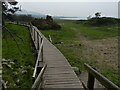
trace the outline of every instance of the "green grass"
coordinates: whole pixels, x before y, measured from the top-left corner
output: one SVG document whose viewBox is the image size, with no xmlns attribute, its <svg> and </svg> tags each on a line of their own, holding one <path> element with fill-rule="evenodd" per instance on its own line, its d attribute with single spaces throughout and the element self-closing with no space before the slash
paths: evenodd
<svg viewBox="0 0 120 90">
<path fill-rule="evenodd" d="M 77 29 L 78 28 L 80 32 L 81 33 L 91 39 L 104 39 L 112 37 L 118 36 L 118 29 L 117 28 L 113 26 L 114 27 L 95 27 L 82 24 L 77 24 L 79 25 L 75 25 Z"/>
<path fill-rule="evenodd" d="M 79 22 L 79 24 L 78 25 L 78 21 L 69 21 L 57 20 L 56 22 L 60 24 L 62 26 L 61 30 L 41 30 L 41 31 L 48 39 L 48 37 L 50 34 L 53 41 L 54 42 L 63 42 L 63 44 L 68 45 L 72 45 L 75 47 L 64 46 L 61 44 L 55 44 L 55 45 L 64 55 L 72 66 L 75 66 L 79 68 L 81 72 L 82 71 L 85 71 L 84 65 L 82 64 L 90 62 L 86 60 L 86 58 L 84 57 L 82 52 L 86 49 L 82 44 L 82 43 L 78 42 L 82 39 L 79 37 L 79 33 L 80 34 L 84 35 L 87 39 L 93 40 L 100 39 L 105 39 L 115 37 L 119 36 L 118 35 L 118 28 L 116 26 L 106 27 L 95 27 L 88 25 L 83 24 Z M 107 69 L 105 66 L 107 65 L 103 65 L 105 70 L 103 70 L 103 75 L 104 75 L 116 84 L 120 86 L 119 83 L 118 78 L 119 80 L 118 74 L 119 73 L 111 68 L 112 67 L 107 66 Z M 96 66 L 97 68 L 97 62 L 93 61 L 95 62 L 91 62 L 93 66 Z M 81 47 L 80 45 L 78 49 L 76 46 L 77 45 L 78 45 L 81 44 Z"/>
<path fill-rule="evenodd" d="M 57 21 L 61 26 L 62 24 L 62 29 L 57 31 L 55 30 L 50 30 L 46 31 L 48 30 L 44 31 L 46 32 L 42 31 L 45 35 L 46 36 L 50 35 L 49 34 L 54 37 L 56 38 L 54 39 L 53 37 L 53 40 L 57 41 L 60 40 L 71 40 L 71 38 L 75 40 L 79 38 L 75 36 L 77 35 L 75 34 L 80 33 L 86 36 L 91 39 L 103 39 L 113 37 L 118 36 L 118 28 L 116 26 L 106 27 L 94 27 L 89 25 L 81 24 L 83 23 L 75 24 L 79 21 L 65 21 L 59 20 L 61 21 Z"/>
<path fill-rule="evenodd" d="M 118 71 L 113 69 L 113 68 L 106 65 L 104 65 L 104 69 L 105 68 L 102 73 L 102 74 L 114 83 L 120 87 L 120 72 L 118 72 Z"/>
<path fill-rule="evenodd" d="M 77 67 L 81 70 L 79 71 L 84 71 L 85 70 L 84 67 L 83 63 L 85 63 L 86 62 L 84 58 L 83 56 L 82 58 L 82 49 L 84 49 L 84 47 L 77 48 L 73 47 L 66 47 L 59 45 L 55 45 L 63 54 L 69 62 L 71 65 L 71 66 L 76 67 Z"/>
<path fill-rule="evenodd" d="M 9 68 L 5 67 L 3 69 L 3 80 L 8 81 L 8 87 L 11 88 L 30 88 L 32 84 L 32 79 L 33 69 L 32 69 L 34 66 L 35 62 L 35 58 L 32 54 L 32 52 L 30 44 L 30 38 L 28 28 L 23 26 L 14 25 L 10 24 L 6 24 L 6 26 L 9 30 L 9 33 L 7 30 L 3 29 L 3 33 L 2 46 L 2 58 L 5 58 L 6 60 L 10 59 L 11 61 L 15 61 L 15 64 L 13 64 L 7 63 L 13 68 Z M 28 73 L 24 74 L 21 72 L 23 71 L 26 70 L 27 72 Z M 15 83 L 18 81 L 19 81 L 19 83 Z M 17 42 L 17 44 L 16 44 L 15 39 Z M 11 32 L 12 34 L 12 35 L 10 34 Z M 18 44 L 18 47 L 17 45 Z"/>
<path fill-rule="evenodd" d="M 41 30 L 41 32 L 48 38 L 50 34 L 53 41 L 54 42 L 59 42 L 59 41 L 64 43 L 65 44 L 72 45 L 70 44 L 74 45 L 78 45 L 82 43 L 79 43 L 80 39 L 79 34 L 81 34 L 85 36 L 86 38 L 95 40 L 98 39 L 104 39 L 118 36 L 118 30 L 117 28 L 112 26 L 113 27 L 94 27 L 89 25 L 81 24 L 83 23 L 76 24 L 79 22 L 77 21 L 69 21 L 57 20 L 56 22 L 60 24 L 62 26 L 61 30 Z M 75 47 L 66 47 L 59 45 L 55 45 L 56 47 L 60 49 L 60 50 L 65 56 L 68 60 L 72 66 L 78 66 L 81 70 L 81 67 L 83 71 L 84 70 L 83 67 L 83 63 L 86 62 L 85 58 L 82 57 L 82 51 L 85 49 L 84 46 L 82 46 L 76 50 Z M 79 65 L 74 64 L 77 63 L 76 62 L 81 64 Z M 78 56 L 77 53 L 80 53 Z"/>
<path fill-rule="evenodd" d="M 2 57 L 2 29 L 0 27 L 0 60 Z"/>
<path fill-rule="evenodd" d="M 67 24 L 66 22 L 66 25 L 63 25 L 61 30 L 42 30 L 42 31 L 45 35 L 47 38 L 50 34 L 53 38 L 51 38 L 55 41 L 64 40 L 70 40 L 72 37 L 72 39 L 76 39 L 75 33 L 77 32 L 74 32 L 71 28 L 71 24 L 73 23 L 69 23 Z M 68 27 L 69 27 L 69 28 L 68 29 Z"/>
</svg>

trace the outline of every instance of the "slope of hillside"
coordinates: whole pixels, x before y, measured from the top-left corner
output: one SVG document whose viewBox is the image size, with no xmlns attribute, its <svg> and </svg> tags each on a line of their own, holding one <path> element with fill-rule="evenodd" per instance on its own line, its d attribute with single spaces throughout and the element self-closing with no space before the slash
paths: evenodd
<svg viewBox="0 0 120 90">
<path fill-rule="evenodd" d="M 35 58 L 33 53 L 32 50 L 30 43 L 30 37 L 29 37 L 30 35 L 28 31 L 28 28 L 24 27 L 25 26 L 20 26 L 11 24 L 7 24 L 6 26 L 9 30 L 9 31 L 5 29 L 3 31 L 2 36 L 3 34 L 2 39 L 2 59 L 3 57 L 2 62 L 3 62 L 2 65 L 3 67 L 2 72 L 3 70 L 2 74 L 2 78 L 4 81 L 8 81 L 7 87 L 10 88 L 31 88 L 32 82 L 32 77 L 31 79 L 33 72 L 33 68 L 35 64 Z"/>
<path fill-rule="evenodd" d="M 46 17 L 46 15 L 36 12 L 29 11 L 25 10 L 20 10 L 22 11 L 17 11 L 16 14 L 23 15 L 31 15 L 36 18 L 39 18 L 44 17 L 42 18 Z"/>
</svg>

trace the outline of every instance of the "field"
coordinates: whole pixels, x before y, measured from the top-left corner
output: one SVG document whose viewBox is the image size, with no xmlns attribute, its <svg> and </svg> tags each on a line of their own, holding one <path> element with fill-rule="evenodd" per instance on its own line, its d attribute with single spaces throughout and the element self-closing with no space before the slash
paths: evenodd
<svg viewBox="0 0 120 90">
<path fill-rule="evenodd" d="M 8 81 L 7 87 L 12 88 L 31 88 L 32 82 L 33 66 L 34 68 L 35 62 L 35 58 L 32 52 L 32 48 L 30 43 L 31 43 L 30 39 L 30 35 L 27 27 L 20 26 L 11 24 L 6 24 L 7 29 L 5 28 L 3 29 L 2 38 L 2 48 L 3 68 L 2 72 L 3 70 L 2 76 L 4 77 L 2 77 L 4 81 Z"/>
<path fill-rule="evenodd" d="M 101 73 L 116 84 L 120 86 L 119 80 L 118 69 L 118 42 L 118 28 L 117 26 L 101 27 L 100 26 L 98 27 L 87 25 L 86 25 L 79 21 L 69 21 L 59 20 L 55 21 L 57 22 L 62 26 L 61 30 L 41 30 L 42 33 L 48 38 L 50 34 L 54 44 L 64 55 L 68 60 L 71 65 L 75 67 L 78 67 L 82 73 L 85 72 L 86 72 L 84 68 L 84 63 L 88 63 L 94 67 Z"/>
</svg>

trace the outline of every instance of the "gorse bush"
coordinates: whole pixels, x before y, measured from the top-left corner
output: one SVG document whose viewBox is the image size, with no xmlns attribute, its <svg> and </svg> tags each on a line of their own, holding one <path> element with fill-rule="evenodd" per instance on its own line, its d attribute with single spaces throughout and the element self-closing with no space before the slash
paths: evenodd
<svg viewBox="0 0 120 90">
<path fill-rule="evenodd" d="M 117 19 L 113 18 L 104 17 L 98 18 L 94 17 L 96 18 L 92 18 L 88 20 L 87 20 L 85 24 L 87 24 L 97 26 L 110 26 L 117 25 L 118 21 Z"/>
<path fill-rule="evenodd" d="M 50 30 L 51 29 L 58 30 L 62 27 L 55 22 L 53 20 L 51 16 L 47 16 L 46 19 L 41 18 L 39 19 L 37 18 L 32 21 L 32 24 L 37 27 L 39 28 L 37 29 L 44 30 Z"/>
</svg>

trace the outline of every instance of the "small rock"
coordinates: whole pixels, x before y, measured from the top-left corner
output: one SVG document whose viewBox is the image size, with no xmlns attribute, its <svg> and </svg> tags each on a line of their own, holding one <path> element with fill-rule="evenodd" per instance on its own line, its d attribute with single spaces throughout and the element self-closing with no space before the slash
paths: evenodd
<svg viewBox="0 0 120 90">
<path fill-rule="evenodd" d="M 7 60 L 6 59 L 2 59 L 2 62 L 7 62 Z"/>
<path fill-rule="evenodd" d="M 63 42 L 60 43 L 63 44 Z"/>
<path fill-rule="evenodd" d="M 13 85 L 14 86 L 16 86 L 15 82 Z"/>
<path fill-rule="evenodd" d="M 18 79 L 15 84 L 19 86 L 20 84 L 20 80 Z"/>
<path fill-rule="evenodd" d="M 7 65 L 9 69 L 10 68 L 11 70 L 12 66 L 11 65 Z"/>
<path fill-rule="evenodd" d="M 77 75 L 79 75 L 81 73 L 78 67 L 72 67 L 72 68 Z"/>
<path fill-rule="evenodd" d="M 7 62 L 3 62 L 2 65 L 7 65 Z"/>
<path fill-rule="evenodd" d="M 6 61 L 7 60 L 3 58 L 2 61 Z"/>
<path fill-rule="evenodd" d="M 6 64 L 5 62 L 1 65 L 6 68 L 10 68 L 11 70 L 12 66 L 7 64 L 7 62 Z"/>
<path fill-rule="evenodd" d="M 26 74 L 27 72 L 27 70 L 23 70 L 22 73 L 22 74 Z"/>
<path fill-rule="evenodd" d="M 23 68 L 23 66 L 20 66 L 20 68 Z"/>
<path fill-rule="evenodd" d="M 17 72 L 13 72 L 13 77 L 16 78 L 17 78 L 18 73 Z"/>
<path fill-rule="evenodd" d="M 106 54 L 108 53 L 103 53 Z"/>
<path fill-rule="evenodd" d="M 79 44 L 79 46 L 82 46 L 82 44 Z"/>
<path fill-rule="evenodd" d="M 10 62 L 10 64 L 16 64 L 14 62 Z"/>
</svg>

